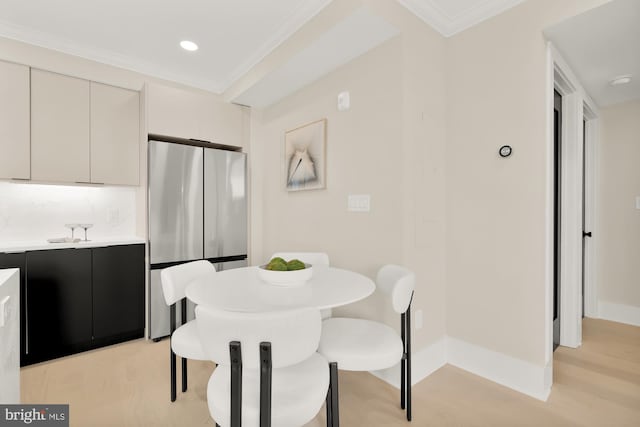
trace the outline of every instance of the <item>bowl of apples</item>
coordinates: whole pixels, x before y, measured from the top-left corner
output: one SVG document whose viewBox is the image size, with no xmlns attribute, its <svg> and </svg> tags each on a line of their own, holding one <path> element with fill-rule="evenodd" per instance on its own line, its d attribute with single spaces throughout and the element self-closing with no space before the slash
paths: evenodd
<svg viewBox="0 0 640 427">
<path fill-rule="evenodd" d="M 312 277 L 313 273 L 312 265 L 308 264 L 296 259 L 287 261 L 279 257 L 271 259 L 268 263 L 258 267 L 258 273 L 260 278 L 266 283 L 277 286 L 299 286 L 303 285 Z"/>
</svg>

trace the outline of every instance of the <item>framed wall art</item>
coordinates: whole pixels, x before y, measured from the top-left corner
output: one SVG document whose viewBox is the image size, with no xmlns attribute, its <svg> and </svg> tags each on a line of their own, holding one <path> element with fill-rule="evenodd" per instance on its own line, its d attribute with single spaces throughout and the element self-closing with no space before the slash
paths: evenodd
<svg viewBox="0 0 640 427">
<path fill-rule="evenodd" d="M 312 190 L 325 188 L 326 162 L 326 135 L 327 119 L 321 119 L 285 132 L 285 157 L 286 187 L 288 191 Z"/>
</svg>

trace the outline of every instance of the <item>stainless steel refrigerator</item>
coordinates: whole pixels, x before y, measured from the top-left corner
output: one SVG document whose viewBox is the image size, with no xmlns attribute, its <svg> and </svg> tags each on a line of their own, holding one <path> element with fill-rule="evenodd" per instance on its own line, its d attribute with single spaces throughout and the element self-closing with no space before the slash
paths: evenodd
<svg viewBox="0 0 640 427">
<path fill-rule="evenodd" d="M 246 155 L 240 152 L 217 148 L 207 142 L 160 137 L 150 135 L 148 155 L 149 175 L 149 249 L 150 253 L 149 308 L 149 337 L 156 340 L 169 335 L 169 309 L 165 303 L 160 280 L 160 271 L 164 268 L 190 261 L 204 259 L 213 263 L 218 271 L 245 266 L 247 257 L 247 208 L 246 185 Z M 193 319 L 193 305 L 189 305 L 187 317 Z"/>
</svg>

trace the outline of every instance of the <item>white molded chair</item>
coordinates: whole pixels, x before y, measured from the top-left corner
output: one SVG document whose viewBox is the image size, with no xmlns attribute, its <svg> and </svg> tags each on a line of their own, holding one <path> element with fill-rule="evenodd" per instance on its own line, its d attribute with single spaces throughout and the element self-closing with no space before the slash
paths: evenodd
<svg viewBox="0 0 640 427">
<path fill-rule="evenodd" d="M 321 332 L 321 317 L 318 309 L 309 308 L 263 313 L 229 312 L 201 305 L 196 308 L 197 326 L 204 350 L 208 357 L 218 363 L 208 383 L 207 397 L 210 414 L 217 424 L 225 427 L 258 426 L 299 427 L 313 419 L 321 408 L 326 398 L 329 384 L 329 372 L 326 359 L 316 352 Z"/>
<path fill-rule="evenodd" d="M 182 358 L 182 392 L 187 391 L 187 359 L 200 360 L 209 360 L 204 353 L 194 320 L 186 322 L 187 303 L 185 293 L 186 287 L 194 280 L 206 274 L 215 273 L 215 267 L 209 261 L 199 260 L 166 268 L 161 271 L 161 283 L 166 304 L 170 307 L 170 332 L 171 398 L 172 402 L 176 400 L 176 354 Z M 177 301 L 181 301 L 181 325 L 176 329 L 176 305 Z"/>
<path fill-rule="evenodd" d="M 410 307 L 415 286 L 415 274 L 403 267 L 394 265 L 385 265 L 377 272 L 377 289 L 389 295 L 394 310 L 401 315 L 401 333 L 399 337 L 394 329 L 385 324 L 369 320 L 345 318 L 331 318 L 323 321 L 321 338 L 318 352 L 326 357 L 330 365 L 330 387 L 327 399 L 327 418 L 333 426 L 339 426 L 337 370 L 362 371 L 379 370 L 389 368 L 401 361 L 401 408 L 406 410 L 407 420 L 411 421 L 411 346 Z"/>
<path fill-rule="evenodd" d="M 303 262 L 308 264 L 315 265 L 329 266 L 330 264 L 329 258 L 328 254 L 321 252 L 277 252 L 279 253 L 274 253 L 270 259 L 277 257 L 283 258 L 288 261 L 292 259 L 298 259 Z M 332 308 L 321 310 L 321 315 L 323 320 L 332 317 Z"/>
</svg>

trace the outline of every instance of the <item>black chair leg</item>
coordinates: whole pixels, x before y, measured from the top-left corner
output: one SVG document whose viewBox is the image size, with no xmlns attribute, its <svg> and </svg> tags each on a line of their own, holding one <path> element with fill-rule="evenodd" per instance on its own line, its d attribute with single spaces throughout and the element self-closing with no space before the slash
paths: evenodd
<svg viewBox="0 0 640 427">
<path fill-rule="evenodd" d="M 176 398 L 176 356 L 172 349 L 171 345 L 172 335 L 176 328 L 176 321 L 175 317 L 176 309 L 176 305 L 175 303 L 170 306 L 170 335 L 171 335 L 169 344 L 170 348 L 170 359 L 171 383 L 170 388 L 171 398 L 171 402 L 175 402 Z"/>
<path fill-rule="evenodd" d="M 332 427 L 339 427 L 340 423 L 339 416 L 339 394 L 338 375 L 338 371 L 337 362 L 332 362 L 329 364 L 330 368 L 330 379 L 331 401 L 331 417 Z"/>
<path fill-rule="evenodd" d="M 411 404 L 412 400 L 411 393 L 412 382 L 411 377 L 411 359 L 411 314 L 410 310 L 412 306 L 409 304 L 406 314 L 406 391 L 405 389 L 406 397 L 406 412 L 407 420 L 410 421 L 412 420 L 412 409 Z"/>
<path fill-rule="evenodd" d="M 232 341 L 229 345 L 230 350 L 231 372 L 231 382 L 230 386 L 231 390 L 230 427 L 242 427 L 242 421 L 241 417 L 242 413 L 242 365 L 241 344 L 237 341 Z"/>
<path fill-rule="evenodd" d="M 271 342 L 261 342 L 260 345 L 261 369 L 260 376 L 260 427 L 271 427 L 272 386 L 272 363 Z"/>
<path fill-rule="evenodd" d="M 175 402 L 176 398 L 176 357 L 175 353 L 171 350 L 170 351 L 170 360 L 171 382 L 170 388 L 171 398 L 171 402 Z"/>
<path fill-rule="evenodd" d="M 401 362 L 401 384 L 400 388 L 401 400 L 401 409 L 405 409 L 405 404 L 406 376 L 406 338 L 405 340 L 406 332 L 406 317 L 405 313 L 401 313 L 401 337 L 403 345 L 403 356 Z"/>
<path fill-rule="evenodd" d="M 187 360 L 186 358 L 182 358 L 182 392 L 186 392 L 187 390 Z"/>
<path fill-rule="evenodd" d="M 187 388 L 187 359 L 183 357 L 182 360 L 182 392 L 186 392 Z M 187 322 L 187 299 L 183 298 L 181 301 L 181 325 L 185 325 Z"/>
<path fill-rule="evenodd" d="M 325 407 L 326 405 L 326 423 L 327 427 L 329 427 L 333 426 L 333 422 L 331 409 L 332 403 L 332 395 L 331 372 L 331 366 L 329 365 L 330 384 L 329 385 L 327 393 Z"/>
</svg>

